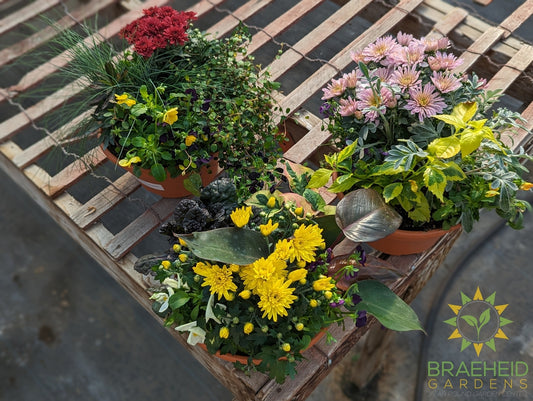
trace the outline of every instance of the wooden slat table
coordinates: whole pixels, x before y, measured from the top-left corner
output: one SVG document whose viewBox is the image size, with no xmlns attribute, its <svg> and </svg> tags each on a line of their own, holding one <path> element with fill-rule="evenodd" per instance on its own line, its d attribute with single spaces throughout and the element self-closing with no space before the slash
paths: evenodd
<svg viewBox="0 0 533 401">
<path fill-rule="evenodd" d="M 527 129 L 533 128 L 533 48 L 512 33 L 533 14 L 533 1 L 528 0 L 498 26 L 491 26 L 462 9 L 439 0 L 403 0 L 394 5 L 387 1 L 354 0 L 333 2 L 322 0 L 285 1 L 283 6 L 272 0 L 229 2 L 222 0 L 188 1 L 200 18 L 197 27 L 203 20 L 210 21 L 204 28 L 218 37 L 228 33 L 241 21 L 271 21 L 260 27 L 250 23 L 254 35 L 249 48 L 259 57 L 265 57 L 273 78 L 282 82 L 282 90 L 275 96 L 282 108 L 291 110 L 291 118 L 284 122 L 284 128 L 296 143 L 284 154 L 287 160 L 297 163 L 319 160 L 330 133 L 321 129 L 321 120 L 307 105 L 320 98 L 320 89 L 332 78 L 351 63 L 350 51 L 368 44 L 384 34 L 402 31 L 421 36 L 434 32 L 449 36 L 464 59 L 463 70 L 474 70 L 488 80 L 490 88 L 503 88 L 514 106 L 529 121 Z M 177 201 L 146 196 L 135 178 L 127 172 L 111 178 L 101 174 L 99 168 L 109 164 L 98 147 L 52 172 L 41 162 L 63 141 L 70 141 L 69 133 L 76 121 L 52 132 L 46 128 L 43 118 L 83 89 L 83 77 L 31 104 L 19 104 L 20 95 L 31 91 L 68 61 L 64 54 L 47 63 L 21 72 L 8 82 L 2 82 L 0 97 L 3 118 L 0 124 L 0 166 L 145 308 L 151 310 L 144 280 L 132 268 L 137 257 L 132 251 L 171 214 Z M 237 400 L 304 400 L 369 328 L 357 329 L 349 323 L 345 330 L 335 327 L 330 330 L 338 341 L 329 347 L 323 340 L 305 353 L 306 359 L 298 365 L 298 376 L 280 386 L 260 373 L 246 376 L 233 368 L 232 364 L 220 360 L 195 347 L 188 346 L 180 334 L 170 331 L 213 375 L 232 391 Z M 387 258 L 405 275 L 392 284 L 392 288 L 408 302 L 415 297 L 441 263 L 460 233 L 455 233 L 444 238 L 429 251 L 418 255 Z M 119 15 L 98 31 L 97 41 L 114 37 L 125 24 L 141 15 L 141 8 L 168 4 L 180 9 L 180 2 L 163 0 L 133 1 L 98 0 L 82 4 L 57 22 L 64 29 L 74 26 L 76 21 L 89 18 L 113 5 L 121 8 Z M 29 54 L 57 33 L 47 28 L 0 50 L 0 65 L 7 65 Z M 0 19 L 0 34 L 4 37 L 17 26 L 54 7 L 59 11 L 63 10 L 62 0 L 38 1 L 39 6 L 23 7 Z M 102 221 L 110 213 L 121 214 L 132 203 L 138 204 L 142 205 L 123 227 L 106 227 Z M 76 198 L 74 189 L 98 179 L 101 189 L 84 199 Z M 523 132 L 512 138 L 513 145 L 530 146 L 530 138 Z M 333 41 L 338 48 L 331 57 L 320 59 L 320 53 L 331 53 Z M 286 41 L 281 57 L 270 50 Z M 294 32 L 299 39 L 291 41 Z M 306 31 L 302 37 L 298 29 Z"/>
</svg>

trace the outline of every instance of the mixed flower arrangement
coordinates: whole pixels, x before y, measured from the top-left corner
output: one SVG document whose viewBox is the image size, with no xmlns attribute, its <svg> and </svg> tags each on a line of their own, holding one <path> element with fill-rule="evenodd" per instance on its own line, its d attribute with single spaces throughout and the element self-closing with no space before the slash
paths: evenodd
<svg viewBox="0 0 533 401">
<path fill-rule="evenodd" d="M 335 145 L 343 148 L 337 153 L 325 157 L 325 166 L 315 172 L 310 183 L 311 188 L 324 186 L 335 173 L 335 180 L 329 189 L 333 192 L 347 192 L 361 188 L 369 188 L 378 192 L 403 218 L 402 228 L 409 229 L 431 228 L 448 228 L 459 223 L 469 232 L 481 209 L 493 209 L 514 228 L 522 228 L 523 213 L 531 207 L 526 201 L 517 198 L 520 190 L 530 190 L 533 185 L 521 178 L 528 171 L 520 162 L 531 158 L 521 148 L 515 152 L 502 142 L 502 133 L 513 128 L 523 128 L 521 115 L 504 108 L 490 112 L 501 91 L 486 91 L 484 80 L 453 72 L 463 61 L 444 51 L 450 45 L 447 38 L 433 39 L 429 38 L 415 39 L 410 35 L 399 33 L 396 37 L 388 36 L 379 39 L 351 57 L 359 64 L 355 70 L 331 82 L 324 90 L 322 112 L 329 118 L 328 123 Z"/>
<path fill-rule="evenodd" d="M 194 345 L 201 343 L 211 353 L 239 355 L 245 356 L 236 365 L 241 368 L 252 369 L 267 373 L 279 382 L 283 382 L 288 375 L 294 376 L 296 363 L 303 358 L 301 353 L 333 323 L 343 324 L 345 318 L 352 318 L 357 328 L 366 325 L 367 313 L 375 316 L 388 327 L 398 330 L 420 329 L 415 313 L 383 284 L 372 281 L 371 297 L 379 300 L 365 303 L 364 291 L 366 282 L 352 284 L 346 292 L 337 287 L 337 281 L 344 277 L 355 278 L 360 267 L 364 265 L 366 258 L 363 248 L 359 248 L 333 273 L 329 270 L 333 255 L 313 214 L 305 212 L 303 207 L 276 195 L 268 196 L 268 192 L 255 194 L 251 203 L 234 209 L 230 215 L 230 226 L 191 234 L 175 234 L 180 240 L 172 246 L 172 254 L 154 264 L 152 271 L 160 285 L 152 290 L 153 310 L 165 319 L 166 325 L 186 334 L 188 343 Z M 389 307 L 375 306 L 383 301 Z"/>
<path fill-rule="evenodd" d="M 250 36 L 244 27 L 237 28 L 234 33 L 224 39 L 217 39 L 194 28 L 191 23 L 197 18 L 194 12 L 179 12 L 167 6 L 144 9 L 143 16 L 127 25 L 119 33 L 131 46 L 122 52 L 116 51 L 110 42 L 86 45 L 75 32 L 69 31 L 60 37 L 62 48 L 75 42 L 78 46 L 70 47 L 72 61 L 65 71 L 73 76 L 85 76 L 89 84 L 84 93 L 84 105 L 93 102 L 96 106 L 88 127 L 101 129 L 100 139 L 104 146 L 118 157 L 120 165 L 133 168 L 133 172 L 139 177 L 141 169 L 148 169 L 157 181 L 164 181 L 168 174 L 172 177 L 197 171 L 214 160 L 243 186 L 250 186 L 249 193 L 262 188 L 264 183 L 273 181 L 276 161 L 282 156 L 280 144 L 285 138 L 274 124 L 272 116 L 276 106 L 271 93 L 280 86 L 269 79 L 268 72 L 260 70 L 246 50 L 246 44 Z"/>
</svg>

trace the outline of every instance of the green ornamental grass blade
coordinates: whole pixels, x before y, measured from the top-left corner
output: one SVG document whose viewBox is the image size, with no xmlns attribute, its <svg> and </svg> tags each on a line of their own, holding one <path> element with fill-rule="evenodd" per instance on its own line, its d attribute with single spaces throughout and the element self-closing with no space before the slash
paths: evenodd
<svg viewBox="0 0 533 401">
<path fill-rule="evenodd" d="M 246 265 L 250 264 L 262 257 L 268 257 L 269 251 L 265 238 L 259 232 L 245 228 L 228 227 L 202 232 L 198 232 L 186 235 L 179 235 L 185 242 L 194 255 L 202 259 L 229 264 Z"/>
<path fill-rule="evenodd" d="M 357 306 L 356 310 L 366 310 L 368 314 L 373 315 L 384 326 L 389 329 L 397 331 L 424 330 L 414 310 L 385 285 L 375 280 L 365 280 L 358 282 L 359 293 L 362 300 Z"/>
</svg>

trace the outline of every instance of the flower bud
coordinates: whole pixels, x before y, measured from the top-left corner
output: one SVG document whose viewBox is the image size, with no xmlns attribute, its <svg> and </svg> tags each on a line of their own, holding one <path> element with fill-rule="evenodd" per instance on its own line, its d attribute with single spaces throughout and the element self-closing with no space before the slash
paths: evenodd
<svg viewBox="0 0 533 401">
<path fill-rule="evenodd" d="M 219 331 L 219 337 L 225 339 L 229 337 L 229 329 L 226 327 L 222 327 Z"/>
<path fill-rule="evenodd" d="M 284 343 L 281 347 L 284 352 L 290 352 L 291 348 L 290 344 L 288 343 Z"/>
</svg>

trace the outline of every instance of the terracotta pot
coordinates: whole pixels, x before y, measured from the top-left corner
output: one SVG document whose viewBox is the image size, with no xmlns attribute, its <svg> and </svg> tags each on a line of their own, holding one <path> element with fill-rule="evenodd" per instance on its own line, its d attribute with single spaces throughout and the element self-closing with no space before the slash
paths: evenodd
<svg viewBox="0 0 533 401">
<path fill-rule="evenodd" d="M 461 225 L 459 224 L 452 227 L 448 230 L 437 229 L 426 231 L 419 231 L 397 230 L 391 234 L 379 240 L 367 243 L 376 250 L 377 250 L 390 255 L 407 255 L 419 253 L 429 249 L 442 237 L 448 233 L 460 229 Z"/>
<path fill-rule="evenodd" d="M 239 362 L 243 364 L 248 364 L 248 356 L 241 355 L 225 354 L 221 354 L 218 350 L 214 355 L 219 358 L 226 361 L 234 363 L 235 362 Z M 310 348 L 316 344 L 327 332 L 327 328 L 323 328 L 319 333 L 312 338 L 309 345 L 306 349 L 302 350 L 302 352 Z M 252 363 L 255 365 L 259 365 L 262 361 L 261 359 L 252 359 Z M 206 345 L 202 343 L 198 344 L 203 350 L 207 351 Z M 283 357 L 279 359 L 286 359 Z"/>
<path fill-rule="evenodd" d="M 157 194 L 164 198 L 179 198 L 191 195 L 191 193 L 185 189 L 183 182 L 190 175 L 179 176 L 172 178 L 167 171 L 167 179 L 162 182 L 156 181 L 154 177 L 150 174 L 150 170 L 146 169 L 141 169 L 141 175 L 137 178 L 143 187 L 148 191 Z M 202 185 L 205 186 L 214 180 L 222 171 L 216 160 L 211 160 L 211 162 L 201 167 L 199 172 L 202 181 Z M 107 149 L 102 146 L 101 147 L 107 158 L 113 163 L 118 165 L 118 158 Z M 120 167 L 133 174 L 133 167 Z"/>
</svg>

